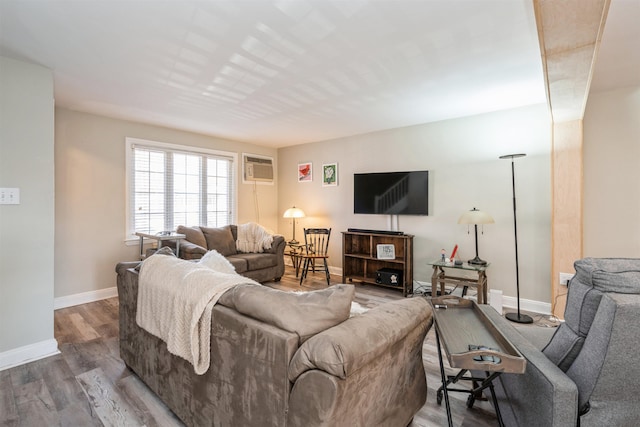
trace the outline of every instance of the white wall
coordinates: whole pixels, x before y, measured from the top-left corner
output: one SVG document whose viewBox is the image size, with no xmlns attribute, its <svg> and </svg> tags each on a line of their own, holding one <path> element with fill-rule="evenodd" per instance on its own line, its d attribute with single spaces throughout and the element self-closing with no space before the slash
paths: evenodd
<svg viewBox="0 0 640 427">
<path fill-rule="evenodd" d="M 20 205 L 0 205 L 0 368 L 55 351 L 57 347 L 53 333 L 54 243 L 54 137 L 53 80 L 51 71 L 42 67 L 6 58 L 0 57 L 0 187 L 15 187 L 20 189 Z"/>
<path fill-rule="evenodd" d="M 276 150 L 272 149 L 154 126 L 114 119 L 57 108 L 55 122 L 56 189 L 55 298 L 96 291 L 115 286 L 115 266 L 117 262 L 137 260 L 140 253 L 137 244 L 125 245 L 125 137 L 132 137 L 168 143 L 187 145 L 238 153 L 238 164 L 240 164 L 242 152 L 276 157 Z M 238 203 L 238 223 L 254 221 L 274 230 L 277 230 L 277 182 L 273 185 L 259 185 L 243 184 L 238 167 L 239 198 Z"/>
<path fill-rule="evenodd" d="M 402 216 L 399 221 L 399 229 L 414 236 L 414 279 L 430 283 L 432 269 L 425 263 L 439 257 L 442 247 L 449 253 L 455 244 L 459 244 L 459 254 L 464 260 L 475 256 L 473 230 L 467 235 L 467 227 L 457 224 L 458 217 L 466 210 L 476 207 L 491 214 L 497 223 L 484 227 L 485 234 L 479 236 L 479 251 L 482 258 L 491 262 L 488 275 L 490 289 L 501 289 L 506 296 L 516 296 L 515 261 L 511 175 L 511 162 L 497 159 L 503 154 L 526 153 L 526 157 L 516 160 L 516 186 L 518 213 L 518 240 L 521 298 L 550 303 L 550 118 L 545 104 L 500 112 L 284 148 L 279 150 L 279 214 L 292 205 L 302 208 L 308 216 L 299 222 L 298 235 L 302 235 L 302 227 L 321 226 L 332 227 L 330 266 L 341 267 L 341 232 L 350 227 L 373 229 L 389 229 L 388 215 L 353 215 L 353 174 L 357 172 L 374 172 L 416 170 L 430 170 L 430 215 L 425 217 Z M 321 177 L 322 163 L 339 163 L 339 186 L 322 188 Z M 296 164 L 313 161 L 314 179 L 309 183 L 297 183 Z M 280 218 L 279 231 L 291 238 L 291 221 Z"/>
<path fill-rule="evenodd" d="M 595 257 L 631 257 L 640 258 L 640 87 L 630 87 L 613 91 L 590 94 L 584 118 L 584 252 L 584 256 Z"/>
</svg>

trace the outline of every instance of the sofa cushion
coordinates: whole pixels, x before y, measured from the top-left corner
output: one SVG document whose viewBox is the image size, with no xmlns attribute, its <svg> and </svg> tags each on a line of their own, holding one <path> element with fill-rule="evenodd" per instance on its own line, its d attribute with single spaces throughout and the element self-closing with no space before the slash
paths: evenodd
<svg viewBox="0 0 640 427">
<path fill-rule="evenodd" d="M 225 257 L 237 253 L 235 241 L 231 232 L 230 226 L 224 226 L 218 228 L 200 227 L 206 240 L 207 248 L 210 250 L 214 249 Z"/>
<path fill-rule="evenodd" d="M 562 370 L 566 372 L 581 351 L 585 338 L 576 334 L 566 323 L 562 323 L 558 328 L 549 342 L 544 348 L 543 352 L 547 358 L 557 365 Z"/>
<path fill-rule="evenodd" d="M 633 294 L 640 294 L 640 259 L 622 258 L 585 258 L 575 262 L 576 277 L 585 283 L 591 283 L 594 288 L 604 292 L 609 292 Z"/>
<path fill-rule="evenodd" d="M 236 273 L 234 266 L 230 263 L 228 259 L 223 256 L 215 250 L 210 250 L 199 260 L 198 264 L 202 265 L 215 271 L 223 273 L 232 274 Z"/>
<path fill-rule="evenodd" d="M 273 267 L 277 265 L 278 259 L 275 254 L 261 253 L 260 254 L 254 253 L 241 253 L 228 257 L 231 259 L 239 258 L 244 259 L 247 265 L 247 269 L 252 271 Z"/>
<path fill-rule="evenodd" d="M 204 235 L 202 231 L 199 227 L 189 227 L 181 225 L 177 227 L 176 233 L 183 234 L 186 236 L 186 240 L 190 242 L 203 248 L 207 248 L 207 243 Z"/>
<path fill-rule="evenodd" d="M 351 304 L 356 290 L 353 285 L 339 284 L 322 290 L 298 293 L 282 291 L 264 286 L 248 285 L 239 285 L 226 292 L 219 302 L 248 316 L 297 334 L 302 342 L 316 334 L 340 323 L 349 318 Z"/>
<path fill-rule="evenodd" d="M 226 258 L 232 265 L 235 269 L 236 273 L 241 274 L 248 271 L 248 267 L 247 260 L 241 257 L 233 256 L 233 255 Z"/>
</svg>

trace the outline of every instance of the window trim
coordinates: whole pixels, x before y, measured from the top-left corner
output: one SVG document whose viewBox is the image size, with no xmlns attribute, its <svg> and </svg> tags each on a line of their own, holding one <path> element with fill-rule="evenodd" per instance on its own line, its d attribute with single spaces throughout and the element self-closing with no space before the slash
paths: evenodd
<svg viewBox="0 0 640 427">
<path fill-rule="evenodd" d="M 233 172 L 231 179 L 233 190 L 234 191 L 232 205 L 233 210 L 231 215 L 232 223 L 237 223 L 238 199 L 239 195 L 238 180 L 238 153 L 220 150 L 216 150 L 192 146 L 162 142 L 130 137 L 125 137 L 125 221 L 124 240 L 127 245 L 132 245 L 139 244 L 140 238 L 134 234 L 129 234 L 133 227 L 133 220 L 130 209 L 131 197 L 131 173 L 133 161 L 133 148 L 136 144 L 149 147 L 192 154 L 221 156 L 231 158 L 233 164 L 232 168 Z"/>
</svg>

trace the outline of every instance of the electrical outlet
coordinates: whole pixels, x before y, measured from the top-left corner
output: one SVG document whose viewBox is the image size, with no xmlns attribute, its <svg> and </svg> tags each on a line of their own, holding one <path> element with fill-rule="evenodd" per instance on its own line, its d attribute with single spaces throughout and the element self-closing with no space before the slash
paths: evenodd
<svg viewBox="0 0 640 427">
<path fill-rule="evenodd" d="M 564 286 L 568 286 L 570 280 L 573 278 L 574 274 L 566 273 L 561 273 L 563 272 L 559 273 L 559 281 L 560 285 Z"/>
</svg>

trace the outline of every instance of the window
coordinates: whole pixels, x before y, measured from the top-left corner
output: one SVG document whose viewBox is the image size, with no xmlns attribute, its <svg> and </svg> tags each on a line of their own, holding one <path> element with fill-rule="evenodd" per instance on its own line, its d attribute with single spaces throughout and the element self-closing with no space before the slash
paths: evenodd
<svg viewBox="0 0 640 427">
<path fill-rule="evenodd" d="M 236 200 L 235 187 L 235 167 L 237 154 L 161 143 L 131 138 L 127 138 L 127 203 L 127 236 L 131 238 L 137 231 L 152 234 L 167 230 L 174 230 L 180 225 L 194 226 L 201 225 L 216 227 L 235 223 Z"/>
</svg>

